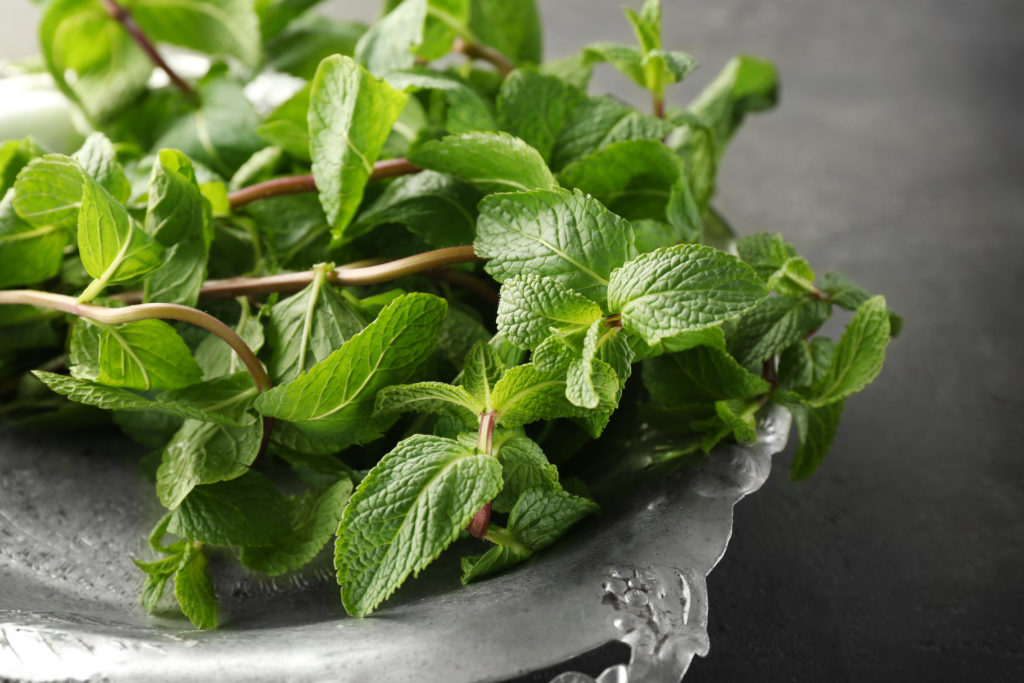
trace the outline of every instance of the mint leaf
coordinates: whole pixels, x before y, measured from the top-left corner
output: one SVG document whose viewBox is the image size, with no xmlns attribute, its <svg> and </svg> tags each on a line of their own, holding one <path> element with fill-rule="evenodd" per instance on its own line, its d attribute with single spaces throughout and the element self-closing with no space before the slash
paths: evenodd
<svg viewBox="0 0 1024 683">
<path fill-rule="evenodd" d="M 424 171 L 413 175 L 400 178 L 389 185 L 380 196 L 365 208 L 347 231 L 352 236 L 360 235 L 379 225 L 389 223 L 400 223 L 405 225 L 413 232 L 421 236 L 432 246 L 440 248 L 471 243 L 474 235 L 477 215 L 476 206 L 482 196 L 476 188 L 453 177 L 430 171 Z"/>
<path fill-rule="evenodd" d="M 194 357 L 201 370 L 205 379 L 210 379 L 243 371 L 244 365 L 233 350 L 221 339 L 212 334 L 204 338 L 195 349 Z M 238 321 L 233 328 L 253 352 L 259 352 L 263 346 L 265 338 L 261 317 L 262 311 L 256 315 L 251 314 L 247 299 L 241 299 L 241 312 Z"/>
<path fill-rule="evenodd" d="M 130 6 L 133 16 L 147 35 L 154 40 L 173 44 L 214 55 L 228 55 L 236 58 L 249 67 L 257 67 L 261 58 L 261 45 L 258 19 L 251 0 L 132 0 Z"/>
<path fill-rule="evenodd" d="M 573 291 L 559 286 L 558 282 L 548 277 L 523 273 L 506 280 L 502 286 L 497 315 L 498 330 L 510 341 L 528 349 L 535 349 L 551 334 L 566 336 L 583 330 L 602 317 L 600 305 Z"/>
<path fill-rule="evenodd" d="M 270 310 L 266 334 L 272 353 L 268 367 L 272 378 L 277 382 L 289 382 L 328 357 L 332 352 L 361 331 L 366 325 L 363 315 L 327 281 L 328 267 L 323 265 L 316 268 L 313 282 L 301 291 L 273 305 Z"/>
<path fill-rule="evenodd" d="M 36 228 L 18 216 L 14 207 L 15 190 L 8 190 L 0 202 L 0 287 L 31 284 L 52 278 L 60 272 L 64 247 L 70 242 L 69 232 L 53 225 Z"/>
<path fill-rule="evenodd" d="M 158 403 L 199 410 L 208 420 L 240 425 L 247 425 L 253 421 L 253 417 L 248 411 L 257 393 L 252 377 L 248 372 L 242 371 L 231 375 L 213 379 L 184 388 L 162 392 L 155 398 Z"/>
<path fill-rule="evenodd" d="M 25 166 L 18 175 L 14 187 L 14 208 L 21 218 L 37 228 L 47 228 L 72 229 L 76 227 L 83 194 L 83 174 L 80 166 L 71 158 L 63 155 L 51 154 L 34 159 Z"/>
<path fill-rule="evenodd" d="M 633 233 L 629 223 L 605 209 L 598 201 L 579 192 L 558 189 L 490 196 L 481 201 L 475 246 L 478 256 L 490 259 L 484 268 L 500 282 L 519 274 L 530 273 L 549 277 L 562 286 L 570 288 L 598 301 L 603 299 L 613 270 L 636 255 Z"/>
<path fill-rule="evenodd" d="M 387 386 L 376 395 L 375 414 L 384 416 L 408 412 L 417 412 L 441 414 L 457 411 L 471 424 L 486 408 L 463 387 L 436 382 L 422 382 L 413 384 Z"/>
<path fill-rule="evenodd" d="M 523 562 L 532 555 L 532 551 L 517 542 L 506 544 L 495 544 L 485 554 L 461 558 L 461 567 L 462 573 L 461 582 L 463 586 L 473 582 L 501 572 Z"/>
<path fill-rule="evenodd" d="M 495 438 L 495 448 L 497 457 L 502 466 L 503 487 L 492 503 L 493 510 L 503 513 L 510 512 L 523 493 L 528 489 L 536 487 L 549 488 L 558 488 L 559 477 L 557 468 L 549 462 L 540 446 L 526 436 L 518 434 L 512 434 L 503 439 Z"/>
<path fill-rule="evenodd" d="M 798 442 L 790 476 L 795 480 L 805 479 L 815 472 L 830 450 L 837 432 L 844 404 L 842 400 L 830 404 L 813 407 L 808 405 L 801 396 L 786 392 L 775 392 L 774 400 L 787 408 L 791 413 L 798 432 Z"/>
<path fill-rule="evenodd" d="M 539 13 L 534 0 L 471 0 L 471 9 L 469 27 L 478 40 L 497 49 L 515 63 L 525 62 L 540 63 L 542 52 L 542 30 Z"/>
<path fill-rule="evenodd" d="M 240 84 L 214 70 L 197 88 L 200 107 L 189 110 L 168 124 L 154 144 L 153 149 L 171 148 L 178 150 L 197 162 L 228 178 L 254 153 L 265 146 L 262 140 L 255 132 L 259 119 Z"/>
<path fill-rule="evenodd" d="M 676 242 L 700 242 L 703 238 L 703 220 L 701 214 L 701 209 L 686 177 L 681 177 L 671 188 L 666 209 L 666 217 L 669 225 L 671 225 L 674 231 L 672 235 Z"/>
<path fill-rule="evenodd" d="M 75 325 L 77 334 L 73 334 L 69 354 L 72 363 L 71 376 L 95 381 L 106 385 L 140 390 L 181 388 L 200 381 L 201 371 L 184 342 L 171 326 L 161 320 L 143 320 L 119 325 L 105 325 L 82 321 Z"/>
<path fill-rule="evenodd" d="M 540 154 L 525 142 L 506 133 L 477 132 L 458 135 L 453 135 L 424 143 L 413 150 L 409 156 L 411 162 L 425 168 L 458 176 L 475 185 L 485 192 L 510 192 L 554 188 L 558 185 Z"/>
<path fill-rule="evenodd" d="M 270 113 L 254 130 L 264 140 L 283 149 L 289 154 L 297 159 L 307 162 L 311 161 L 309 145 L 309 132 L 307 119 L 310 101 L 311 83 L 308 83 Z"/>
<path fill-rule="evenodd" d="M 423 30 L 427 15 L 428 4 L 427 0 L 405 0 L 372 26 L 359 40 L 355 49 L 355 59 L 373 73 L 380 74 L 413 66 L 415 60 L 413 49 L 423 41 Z"/>
<path fill-rule="evenodd" d="M 466 356 L 460 379 L 461 384 L 472 397 L 480 404 L 489 410 L 491 403 L 491 397 L 495 384 L 502 378 L 507 366 L 498 353 L 487 342 L 478 341 L 470 349 Z"/>
<path fill-rule="evenodd" d="M 468 85 L 449 75 L 423 70 L 411 70 L 388 73 L 385 80 L 393 87 L 404 92 L 427 90 L 437 91 L 443 95 L 447 103 L 447 110 L 445 114 L 445 126 L 448 132 L 455 134 L 496 130 L 498 126 L 490 103 Z"/>
<path fill-rule="evenodd" d="M 811 388 L 809 404 L 814 408 L 838 402 L 861 390 L 873 381 L 880 371 L 884 360 L 885 350 L 890 338 L 890 323 L 884 297 L 876 296 L 863 303 L 857 310 L 836 346 L 825 376 Z"/>
<path fill-rule="evenodd" d="M 501 466 L 494 457 L 480 454 L 454 440 L 424 435 L 417 435 L 402 441 L 371 470 L 350 499 L 339 527 L 335 558 L 343 604 L 350 615 L 361 616 L 368 614 L 394 591 L 411 574 L 416 574 L 431 562 L 455 539 L 477 511 L 500 491 L 502 484 Z"/>
<path fill-rule="evenodd" d="M 241 558 L 243 565 L 274 576 L 302 567 L 314 558 L 333 536 L 353 488 L 351 480 L 345 477 L 320 492 L 308 492 L 302 496 L 287 501 L 291 514 L 291 533 L 269 546 L 242 547 Z"/>
<path fill-rule="evenodd" d="M 572 162 L 617 142 L 639 139 L 662 140 L 674 129 L 669 121 L 642 113 L 625 103 L 610 96 L 590 97 L 572 111 L 558 135 L 551 154 L 552 167 L 559 170 Z"/>
<path fill-rule="evenodd" d="M 758 276 L 766 282 L 792 258 L 798 257 L 795 247 L 784 241 L 780 234 L 759 233 L 742 237 L 736 241 L 736 248 L 740 258 L 751 266 L 757 272 Z"/>
<path fill-rule="evenodd" d="M 13 185 L 18 174 L 32 159 L 42 155 L 43 151 L 33 137 L 27 137 L 20 140 L 10 140 L 0 143 L 0 197 L 4 196 Z"/>
<path fill-rule="evenodd" d="M 559 180 L 567 187 L 573 187 L 595 198 L 615 213 L 631 219 L 645 218 L 667 220 L 666 210 L 674 188 L 683 176 L 683 162 L 658 140 L 639 139 L 615 142 L 568 165 L 559 173 Z"/>
<path fill-rule="evenodd" d="M 771 387 L 767 381 L 743 368 L 728 354 L 721 350 L 705 346 L 699 346 L 686 351 L 665 355 L 645 361 L 643 367 L 643 383 L 655 401 L 665 406 L 679 406 L 696 403 L 708 403 L 728 399 L 747 399 L 759 396 L 769 391 Z"/>
<path fill-rule="evenodd" d="M 289 510 L 284 500 L 266 477 L 253 470 L 235 479 L 195 487 L 171 513 L 167 529 L 169 533 L 213 545 L 259 546 L 272 544 L 289 533 L 291 529 Z"/>
<path fill-rule="evenodd" d="M 584 52 L 587 58 L 593 62 L 607 62 L 642 87 L 647 87 L 644 65 L 644 51 L 635 47 L 617 43 L 603 42 L 587 45 Z"/>
<path fill-rule="evenodd" d="M 217 627 L 218 613 L 216 599 L 207 568 L 207 561 L 201 549 L 190 544 L 185 546 L 179 570 L 175 573 L 175 596 L 184 614 L 197 628 L 204 629 Z"/>
<path fill-rule="evenodd" d="M 368 28 L 360 22 L 334 20 L 315 13 L 309 13 L 288 25 L 286 30 L 265 43 L 267 58 L 266 66 L 271 69 L 287 73 L 303 79 L 312 78 L 320 61 L 333 54 L 353 55 L 358 41 Z"/>
<path fill-rule="evenodd" d="M 367 433 L 379 433 L 379 427 L 371 421 L 376 394 L 382 387 L 405 381 L 429 355 L 445 316 L 446 301 L 426 294 L 409 294 L 394 301 L 383 310 L 375 321 L 328 356 L 288 384 L 278 386 L 260 395 L 255 405 L 262 414 L 290 421 L 311 436 L 345 437 L 350 442 L 357 441 Z"/>
<path fill-rule="evenodd" d="M 716 414 L 730 432 L 739 443 L 748 444 L 754 443 L 757 439 L 755 415 L 756 411 L 760 406 L 760 401 L 748 401 L 732 399 L 716 401 L 714 405 Z M 704 450 L 711 450 L 707 446 Z"/>
<path fill-rule="evenodd" d="M 589 411 L 570 402 L 566 396 L 565 372 L 557 369 L 543 370 L 531 363 L 509 369 L 494 387 L 491 399 L 491 408 L 498 412 L 498 424 L 508 427 L 521 426 L 538 420 L 587 415 Z M 598 367 L 593 380 L 597 392 L 600 398 L 598 410 L 603 412 L 614 405 L 618 392 L 617 379 L 609 367 Z"/>
<path fill-rule="evenodd" d="M 78 244 L 80 257 L 88 274 L 97 280 L 88 290 L 93 297 L 100 292 L 104 286 L 133 279 L 152 270 L 160 264 L 164 255 L 164 248 L 143 231 L 130 216 L 125 208 L 115 200 L 92 178 L 86 176 L 81 208 L 78 218 Z"/>
<path fill-rule="evenodd" d="M 167 582 L 181 569 L 185 555 L 184 549 L 183 551 L 153 562 L 145 562 L 132 558 L 135 565 L 147 575 L 142 589 L 141 598 L 142 606 L 151 614 L 157 607 L 159 602 L 165 591 Z"/>
<path fill-rule="evenodd" d="M 365 186 L 382 147 L 407 100 L 407 96 L 372 76 L 350 58 L 336 55 L 322 61 L 312 82 L 308 117 L 312 166 L 322 205 L 333 228 L 335 237 L 341 239 L 361 200 Z"/>
<path fill-rule="evenodd" d="M 157 473 L 156 491 L 161 503 L 169 509 L 175 509 L 196 486 L 234 479 L 246 473 L 259 452 L 263 434 L 263 423 L 259 420 L 242 428 L 187 419 L 164 449 Z"/>
<path fill-rule="evenodd" d="M 209 246 L 213 236 L 212 218 L 210 205 L 200 191 L 191 162 L 182 154 L 174 150 L 161 150 L 151 176 L 146 217 L 146 232 L 167 249 L 165 262 L 147 278 L 144 290 L 144 301 L 162 301 L 192 306 L 197 302 L 201 287 L 206 278 Z"/>
<path fill-rule="evenodd" d="M 519 499 L 509 517 L 508 531 L 524 544 L 534 551 L 539 551 L 555 542 L 574 525 L 587 516 L 599 512 L 599 508 L 592 500 L 571 494 L 562 490 L 543 487 L 535 487 L 525 491 Z"/>
<path fill-rule="evenodd" d="M 729 349 L 742 366 L 750 366 L 775 356 L 822 325 L 831 316 L 831 306 L 826 302 L 809 298 L 805 295 L 800 297 L 788 296 L 775 296 L 767 298 L 741 318 L 735 332 L 729 338 Z"/>
<path fill-rule="evenodd" d="M 822 291 L 828 295 L 828 300 L 832 303 L 848 310 L 855 310 L 872 296 L 850 277 L 842 273 L 836 272 L 828 272 L 823 278 L 820 286 Z M 902 327 L 903 318 L 889 308 L 890 331 L 893 338 L 898 335 Z"/>
<path fill-rule="evenodd" d="M 55 0 L 47 4 L 39 29 L 40 45 L 47 68 L 60 90 L 71 100 L 81 105 L 87 115 L 100 120 L 107 119 L 131 102 L 143 89 L 153 69 L 147 57 L 118 22 L 112 20 L 101 2 L 94 0 Z"/>
<path fill-rule="evenodd" d="M 713 326 L 749 311 L 766 297 L 767 292 L 753 270 L 733 257 L 713 248 L 701 245 L 686 244 L 641 255 L 613 272 L 608 289 L 608 303 L 610 310 L 621 313 L 623 328 L 640 336 L 649 344 L 687 332 Z"/>
<path fill-rule="evenodd" d="M 822 379 L 827 371 L 834 350 L 834 346 L 831 340 L 821 337 L 816 337 L 809 342 L 800 340 L 783 351 L 779 359 L 778 371 L 779 385 L 781 389 L 792 389 L 805 388 Z"/>
<path fill-rule="evenodd" d="M 452 365 L 456 371 L 461 371 L 466 357 L 473 345 L 479 342 L 486 343 L 490 340 L 492 335 L 475 315 L 475 311 L 471 312 L 464 310 L 455 302 L 450 302 L 447 316 L 437 340 L 437 351 L 439 355 Z"/>
<path fill-rule="evenodd" d="M 88 136 L 80 149 L 72 156 L 80 165 L 83 171 L 97 181 L 117 202 L 126 203 L 131 194 L 131 186 L 121 166 L 117 161 L 115 149 L 109 139 L 101 133 L 93 132 Z"/>
<path fill-rule="evenodd" d="M 548 160 L 559 134 L 573 112 L 586 98 L 580 90 L 553 76 L 542 74 L 531 70 L 517 69 L 504 80 L 496 102 L 501 127 L 538 150 L 544 159 Z"/>
<path fill-rule="evenodd" d="M 774 107 L 778 99 L 778 77 L 775 67 L 769 62 L 749 56 L 742 55 L 731 59 L 715 80 L 691 103 L 689 110 L 713 130 L 717 155 L 720 158 L 732 136 L 748 113 L 761 111 Z"/>
<path fill-rule="evenodd" d="M 605 325 L 604 320 L 595 320 L 588 329 L 584 337 L 580 356 L 574 359 L 569 366 L 566 379 L 567 398 L 575 405 L 587 408 L 597 408 L 601 402 L 603 388 L 600 384 L 602 370 L 598 356 L 601 349 L 613 347 L 608 342 L 613 339 L 622 337 L 619 329 Z M 628 375 L 632 354 L 630 348 L 626 345 L 617 348 L 612 357 L 618 368 L 614 373 L 618 380 L 619 386 L 623 386 Z"/>
</svg>

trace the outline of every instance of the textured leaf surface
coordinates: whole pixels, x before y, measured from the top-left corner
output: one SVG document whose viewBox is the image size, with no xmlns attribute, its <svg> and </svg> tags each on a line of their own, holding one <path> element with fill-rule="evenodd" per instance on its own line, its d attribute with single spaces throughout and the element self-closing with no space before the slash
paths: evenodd
<svg viewBox="0 0 1024 683">
<path fill-rule="evenodd" d="M 258 19 L 252 2 L 248 0 L 129 0 L 126 4 L 143 30 L 151 39 L 193 49 L 213 55 L 231 55 L 251 67 L 257 66 L 261 57 L 261 45 Z"/>
<path fill-rule="evenodd" d="M 778 354 L 822 325 L 831 316 L 831 307 L 827 302 L 815 300 L 808 297 L 774 296 L 766 299 L 740 319 L 736 331 L 729 339 L 729 350 L 743 366 L 748 366 L 766 360 Z"/>
<path fill-rule="evenodd" d="M 191 545 L 186 545 L 179 570 L 175 573 L 175 596 L 184 614 L 196 628 L 204 629 L 215 628 L 218 622 L 218 610 L 213 585 L 208 572 L 208 564 L 205 556 L 201 550 Z"/>
<path fill-rule="evenodd" d="M 131 194 L 131 185 L 117 159 L 114 147 L 110 140 L 100 132 L 93 132 L 86 139 L 82 146 L 72 157 L 80 164 L 83 171 L 97 181 L 117 202 L 126 203 Z"/>
<path fill-rule="evenodd" d="M 670 122 L 638 111 L 627 104 L 611 96 L 599 96 L 589 98 L 572 111 L 558 135 L 551 156 L 552 168 L 560 169 L 572 162 L 617 142 L 640 139 L 661 141 L 672 131 L 673 127 Z"/>
<path fill-rule="evenodd" d="M 750 267 L 724 252 L 702 245 L 686 244 L 641 255 L 613 273 L 608 290 L 609 310 L 621 313 L 623 328 L 639 335 L 649 344 L 687 332 L 713 326 L 749 311 L 767 296 L 767 290 Z"/>
<path fill-rule="evenodd" d="M 604 298 L 612 271 L 636 255 L 633 232 L 628 222 L 605 209 L 599 202 L 581 193 L 559 189 L 489 196 L 481 202 L 475 246 L 478 255 L 489 260 L 486 270 L 500 282 L 517 275 L 528 273 L 547 276 L 560 285 L 573 289 L 597 301 Z"/>
<path fill-rule="evenodd" d="M 574 110 L 582 103 L 585 97 L 583 93 L 559 78 L 530 70 L 516 69 L 504 80 L 497 101 L 498 113 L 502 128 L 537 149 L 545 160 L 549 159 L 557 138 Z"/>
<path fill-rule="evenodd" d="M 73 377 L 95 380 L 102 384 L 140 390 L 181 388 L 199 382 L 201 378 L 201 371 L 184 342 L 171 326 L 160 320 L 144 320 L 118 325 L 103 325 L 82 322 L 75 326 L 82 329 L 82 335 L 73 335 L 69 354 L 72 362 L 71 373 Z"/>
<path fill-rule="evenodd" d="M 374 413 L 386 415 L 413 412 L 443 414 L 458 410 L 467 420 L 474 420 L 486 407 L 462 387 L 436 382 L 421 382 L 413 384 L 385 386 L 377 395 Z"/>
<path fill-rule="evenodd" d="M 84 178 L 81 168 L 72 158 L 63 155 L 49 154 L 35 159 L 28 163 L 17 176 L 13 201 L 15 210 L 20 217 L 37 228 L 49 227 L 67 229 L 73 229 L 77 226 L 79 211 L 82 202 Z"/>
<path fill-rule="evenodd" d="M 34 227 L 16 214 L 13 203 L 15 192 L 10 189 L 0 201 L 0 287 L 31 284 L 51 278 L 60 272 L 64 247 L 70 242 L 70 233 L 55 226 Z"/>
<path fill-rule="evenodd" d="M 362 198 L 365 186 L 382 147 L 407 100 L 407 96 L 371 75 L 350 58 L 336 55 L 322 61 L 312 82 L 308 117 L 312 168 L 323 207 L 337 237 L 342 237 Z"/>
<path fill-rule="evenodd" d="M 743 368 L 728 354 L 721 350 L 704 346 L 699 346 L 686 351 L 662 356 L 645 361 L 643 368 L 643 382 L 655 401 L 666 406 L 677 406 L 695 403 L 710 403 L 718 400 L 751 398 L 766 393 L 771 388 L 767 381 Z"/>
<path fill-rule="evenodd" d="M 528 489 L 536 487 L 549 488 L 558 488 L 559 477 L 557 468 L 549 462 L 542 449 L 533 441 L 524 435 L 514 434 L 501 442 L 497 449 L 497 457 L 502 466 L 503 487 L 500 494 L 495 497 L 492 504 L 494 511 L 505 513 L 510 512 L 523 493 Z"/>
<path fill-rule="evenodd" d="M 291 531 L 290 517 L 288 507 L 269 479 L 259 473 L 251 471 L 233 480 L 199 486 L 192 490 L 171 514 L 167 530 L 171 533 L 197 541 L 214 545 L 232 545 L 253 546 L 270 545 Z"/>
<path fill-rule="evenodd" d="M 862 389 L 872 382 L 881 370 L 890 336 L 890 321 L 884 297 L 876 296 L 863 303 L 857 310 L 836 346 L 825 376 L 810 390 L 811 406 L 821 406 L 837 402 Z"/>
<path fill-rule="evenodd" d="M 497 495 L 502 485 L 501 465 L 490 455 L 481 455 L 454 440 L 417 434 L 401 442 L 370 471 L 350 500 L 339 527 L 335 558 L 344 607 L 353 616 L 365 616 L 391 594 L 409 575 L 418 573 L 438 556 L 470 521 L 477 510 Z"/>
<path fill-rule="evenodd" d="M 534 349 L 551 334 L 568 335 L 585 329 L 602 316 L 600 305 L 571 290 L 561 286 L 551 278 L 524 273 L 508 279 L 502 286 L 497 315 L 497 327 L 506 339 L 525 348 Z"/>
<path fill-rule="evenodd" d="M 476 132 L 449 136 L 422 144 L 410 154 L 410 161 L 421 167 L 457 176 L 477 186 L 485 192 L 512 192 L 554 188 L 558 185 L 539 152 L 520 139 L 505 133 Z"/>
</svg>

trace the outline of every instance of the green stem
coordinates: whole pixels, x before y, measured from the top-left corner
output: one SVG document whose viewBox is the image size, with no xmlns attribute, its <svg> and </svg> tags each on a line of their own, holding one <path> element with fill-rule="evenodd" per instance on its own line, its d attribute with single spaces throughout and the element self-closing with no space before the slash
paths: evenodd
<svg viewBox="0 0 1024 683">
<path fill-rule="evenodd" d="M 35 290 L 0 290 L 0 304 L 16 304 L 37 306 L 61 311 L 103 324 L 118 324 L 148 319 L 176 320 L 186 322 L 207 330 L 225 341 L 239 357 L 253 378 L 255 385 L 260 392 L 268 390 L 272 384 L 264 368 L 253 352 L 235 331 L 216 318 L 200 310 L 176 304 L 160 303 L 141 304 L 119 308 L 107 308 L 79 302 L 73 297 Z"/>
<path fill-rule="evenodd" d="M 504 528 L 494 525 L 490 525 L 485 533 L 484 538 L 494 543 L 511 549 L 523 557 L 528 557 L 533 554 L 533 550 L 519 541 Z"/>
</svg>

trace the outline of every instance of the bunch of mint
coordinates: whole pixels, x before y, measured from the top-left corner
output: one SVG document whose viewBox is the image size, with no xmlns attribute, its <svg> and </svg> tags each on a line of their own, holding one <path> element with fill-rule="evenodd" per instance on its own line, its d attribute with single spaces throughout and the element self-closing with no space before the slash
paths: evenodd
<svg viewBox="0 0 1024 683">
<path fill-rule="evenodd" d="M 344 608 L 365 616 L 461 536 L 478 537 L 479 553 L 462 558 L 463 582 L 478 580 L 524 561 L 599 509 L 588 493 L 586 459 L 622 401 L 630 402 L 630 428 L 667 430 L 691 452 L 709 451 L 723 439 L 752 443 L 758 412 L 771 400 L 791 410 L 800 436 L 792 474 L 804 478 L 818 466 L 834 438 L 845 399 L 874 380 L 899 319 L 848 277 L 833 272 L 821 277 L 779 235 L 759 234 L 737 239 L 712 203 L 719 160 L 744 116 L 776 104 L 775 68 L 753 57 L 737 56 L 687 108 L 665 107 L 665 91 L 696 68 L 692 56 L 662 48 L 659 0 L 628 14 L 638 45 L 596 44 L 565 60 L 541 62 L 539 17 L 533 0 L 390 0 L 372 27 L 323 19 L 308 12 L 315 0 L 50 0 L 39 32 L 47 69 L 94 130 L 73 155 L 50 153 L 31 137 L 0 145 L 0 376 L 4 418 L 26 425 L 116 425 L 152 451 L 142 463 L 167 511 L 149 538 L 155 559 L 139 560 L 144 607 L 157 609 L 169 583 L 184 614 L 200 629 L 217 625 L 217 604 L 208 569 L 208 547 L 228 547 L 244 566 L 273 575 L 300 569 L 336 537 L 334 558 Z M 591 71 L 605 61 L 650 92 L 653 114 L 587 91 Z M 256 111 L 245 92 L 269 70 L 294 75 L 292 95 L 268 111 Z M 207 73 L 193 82 L 176 72 L 159 42 L 209 54 Z M 855 312 L 837 343 L 814 334 L 838 307 Z M 563 479 L 551 459 L 584 476 Z"/>
</svg>

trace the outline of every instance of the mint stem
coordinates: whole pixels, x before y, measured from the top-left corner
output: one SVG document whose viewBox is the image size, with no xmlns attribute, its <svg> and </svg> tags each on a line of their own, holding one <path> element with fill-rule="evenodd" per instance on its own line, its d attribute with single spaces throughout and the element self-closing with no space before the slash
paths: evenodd
<svg viewBox="0 0 1024 683">
<path fill-rule="evenodd" d="M 506 56 L 495 48 L 481 43 L 471 42 L 458 36 L 453 43 L 453 51 L 463 54 L 471 59 L 487 61 L 494 65 L 503 79 L 507 77 L 517 66 Z"/>
<path fill-rule="evenodd" d="M 167 64 L 154 45 L 145 34 L 131 15 L 130 11 L 114 0 L 102 0 L 103 5 L 110 16 L 122 25 L 136 43 L 147 55 L 154 64 L 165 72 L 174 86 L 185 96 L 190 99 L 195 99 L 195 90 L 187 83 Z"/>
<path fill-rule="evenodd" d="M 274 179 L 243 188 L 228 194 L 228 198 L 231 209 L 235 210 L 245 205 L 258 200 L 276 196 L 313 192 L 317 190 L 315 180 L 312 174 L 291 176 Z M 416 173 L 423 170 L 403 158 L 378 161 L 374 165 L 369 181 L 378 180 Z"/>
<path fill-rule="evenodd" d="M 655 117 L 663 119 L 665 116 L 665 104 L 664 97 L 657 94 L 653 94 L 653 113 Z"/>
<path fill-rule="evenodd" d="M 379 284 L 410 275 L 436 270 L 455 264 L 483 261 L 476 255 L 472 244 L 434 250 L 384 263 L 363 266 L 354 264 L 339 267 L 327 272 L 327 280 L 335 285 L 342 286 Z M 312 282 L 315 276 L 315 270 L 261 277 L 240 277 L 206 281 L 199 292 L 200 299 L 205 300 L 281 292 L 294 292 L 302 289 Z M 143 291 L 133 291 L 117 294 L 110 297 L 127 303 L 137 303 L 143 300 Z M 456 277 L 451 283 L 462 284 L 460 278 Z"/>
<path fill-rule="evenodd" d="M 254 353 L 235 331 L 216 318 L 200 310 L 176 304 L 162 303 L 152 303 L 116 308 L 108 308 L 78 302 L 74 297 L 34 290 L 0 290 L 0 304 L 28 305 L 58 310 L 104 324 L 118 324 L 149 319 L 178 320 L 195 325 L 208 331 L 224 340 L 238 356 L 252 377 L 258 391 L 263 392 L 271 388 L 272 384 L 264 368 Z"/>
<path fill-rule="evenodd" d="M 497 411 L 490 411 L 479 415 L 479 425 L 477 450 L 484 455 L 492 455 L 493 439 L 493 434 L 497 424 Z M 484 538 L 489 524 L 491 512 L 491 503 L 489 502 L 477 511 L 467 527 L 470 534 L 478 538 Z"/>
</svg>

